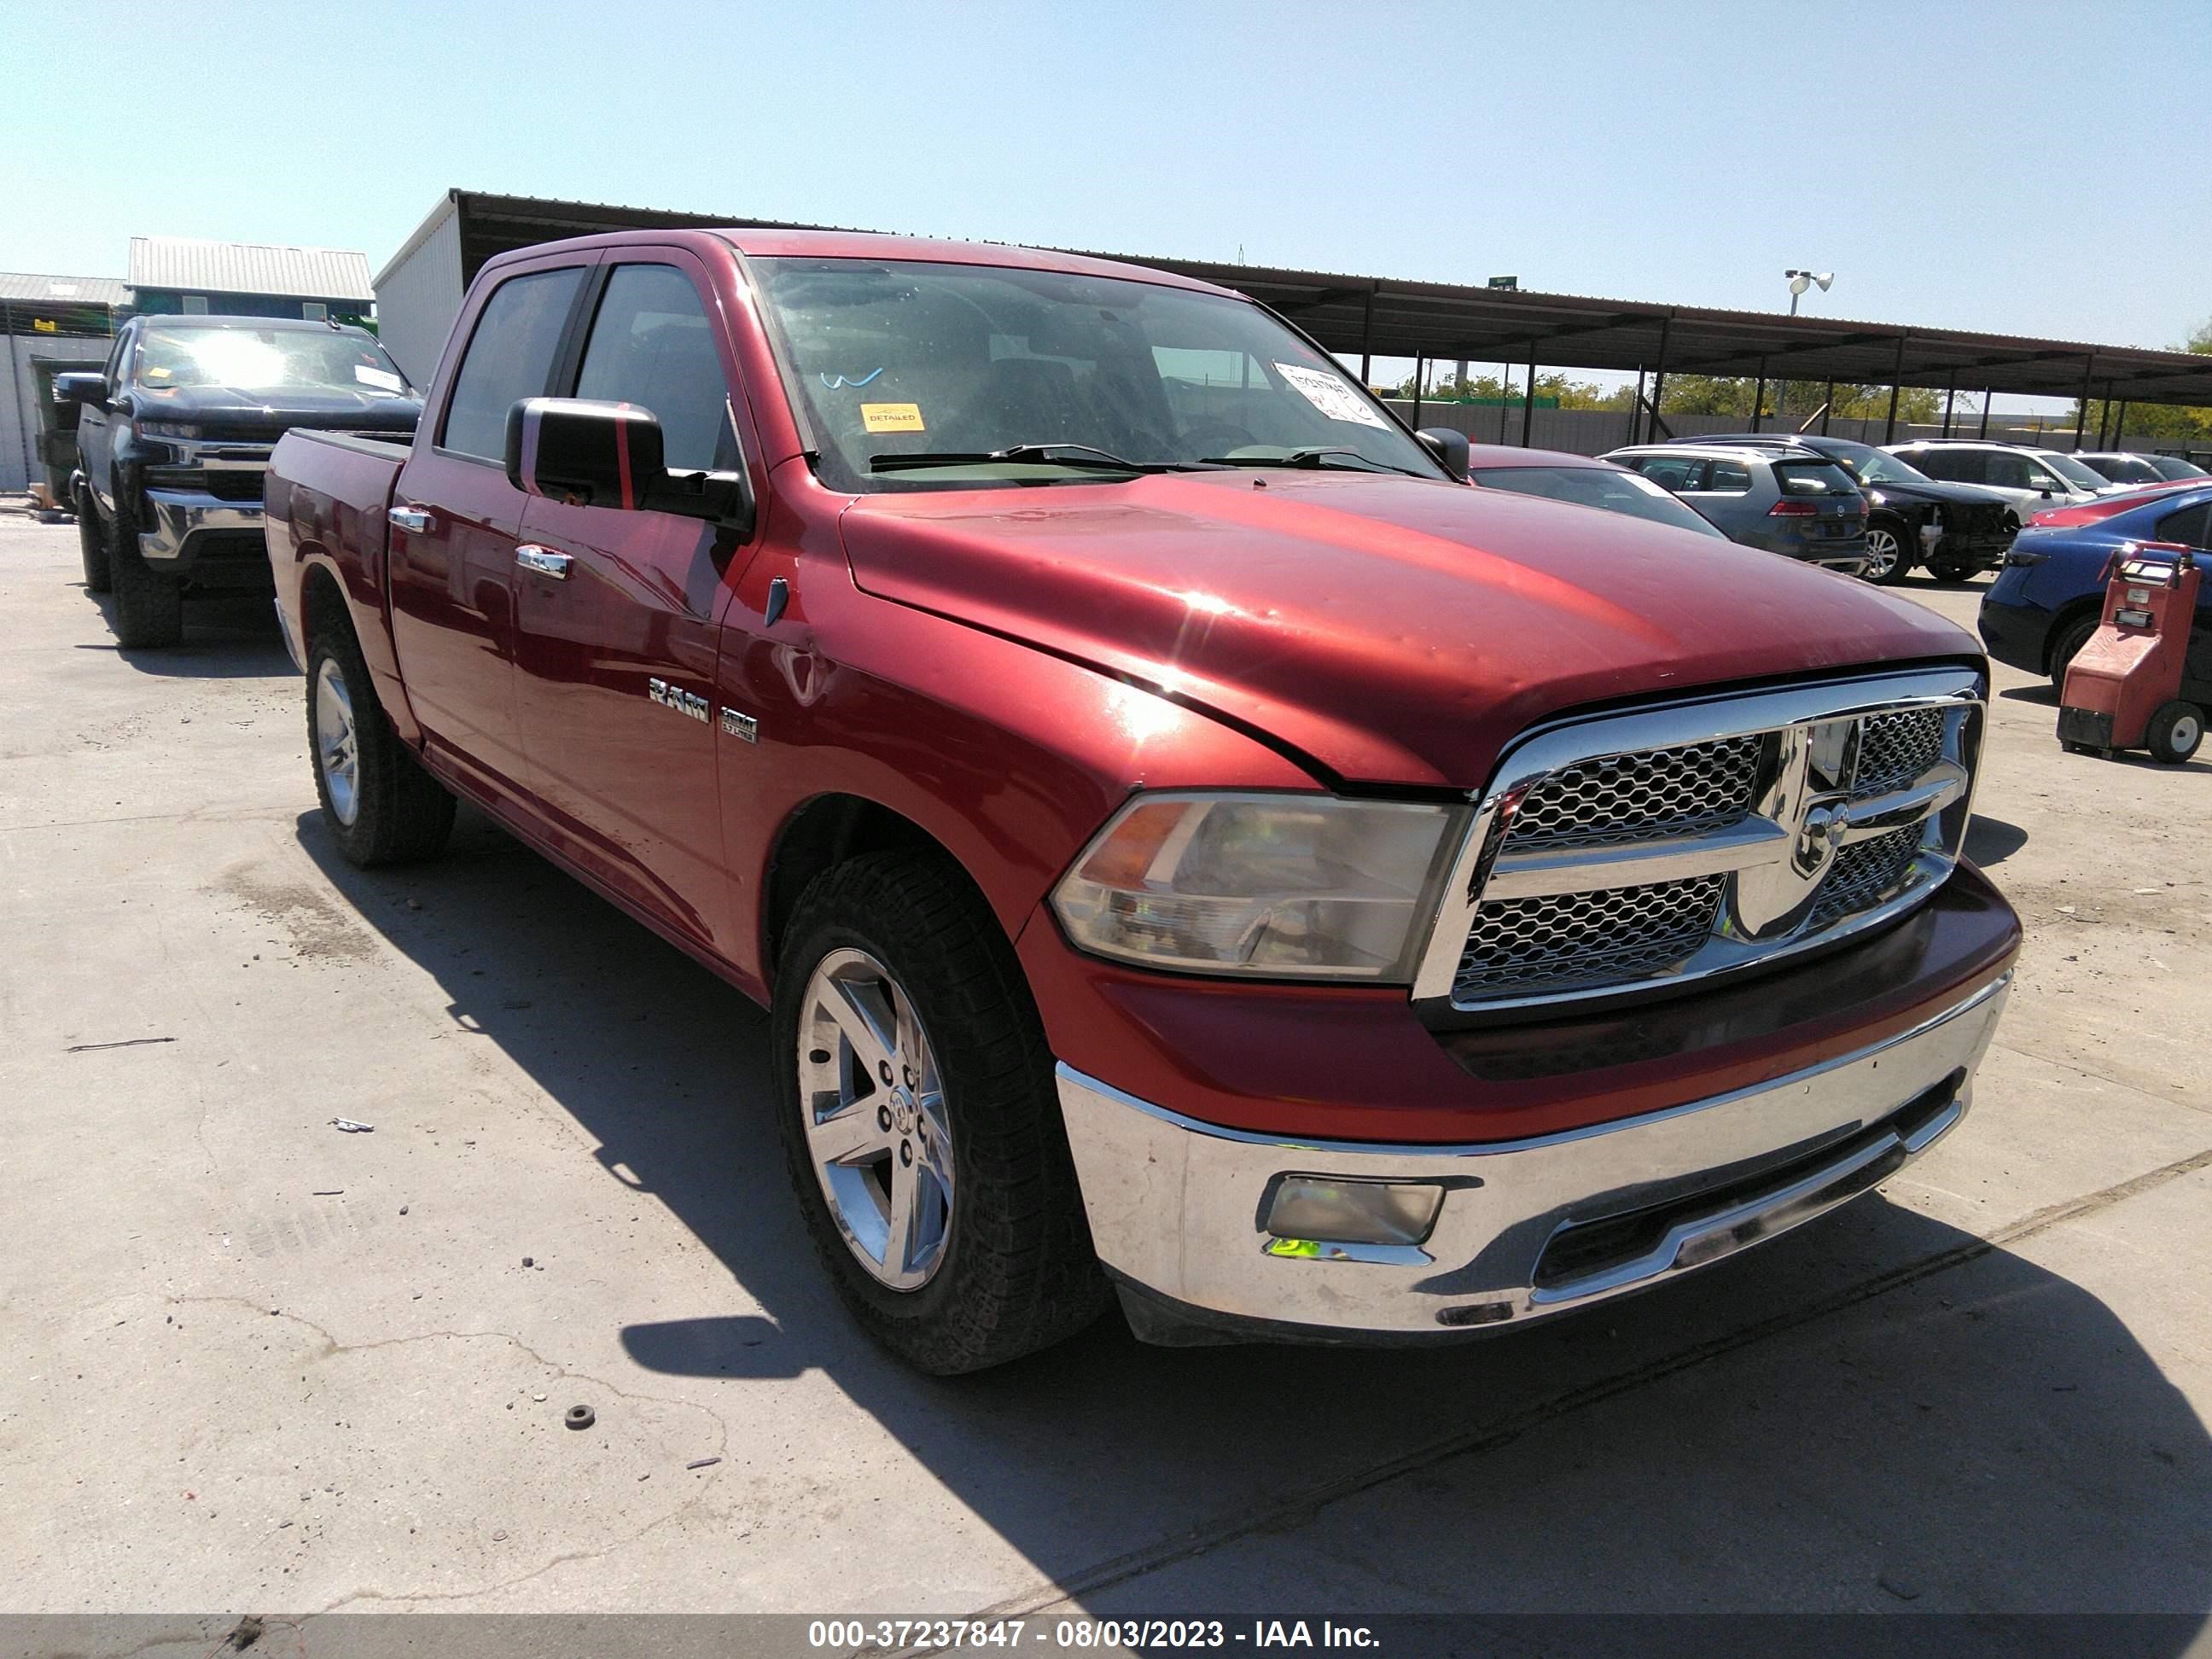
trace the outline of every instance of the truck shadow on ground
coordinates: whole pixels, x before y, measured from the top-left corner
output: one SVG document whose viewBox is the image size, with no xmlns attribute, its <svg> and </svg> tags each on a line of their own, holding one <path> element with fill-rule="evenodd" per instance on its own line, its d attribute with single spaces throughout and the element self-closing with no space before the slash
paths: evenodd
<svg viewBox="0 0 2212 1659">
<path fill-rule="evenodd" d="M 774 1121 L 765 1016 L 732 989 L 469 811 L 445 861 L 374 874 L 344 865 L 313 812 L 300 819 L 301 843 L 362 917 L 446 989 L 454 1021 L 490 1038 L 596 1140 L 609 1177 L 651 1192 L 727 1267 L 742 1313 L 624 1325 L 621 1340 L 637 1365 L 708 1391 L 744 1462 L 748 1389 L 819 1370 L 1048 1583 L 1127 1611 L 1154 1595 L 1214 1610 L 1696 1609 L 2205 1609 L 2212 1599 L 2212 1443 L 2187 1401 L 2109 1308 L 2069 1280 L 1887 1200 L 1870 1200 L 1680 1285 L 1530 1329 L 1446 1349 L 1144 1348 L 1112 1315 L 1074 1343 L 981 1376 L 938 1381 L 909 1374 L 857 1333 L 832 1297 L 795 1215 Z M 872 1606 L 884 1511 L 824 1487 L 823 1529 L 866 1528 L 846 1591 Z"/>
<path fill-rule="evenodd" d="M 2026 830 L 2013 823 L 1978 813 L 1971 818 L 1963 847 L 1964 856 L 1984 870 L 2004 861 L 2026 844 L 2029 837 Z"/>
<path fill-rule="evenodd" d="M 264 678 L 295 675 L 269 596 L 264 593 L 188 599 L 184 608 L 184 636 L 178 645 L 157 648 L 125 649 L 112 639 L 76 646 L 76 650 L 107 652 L 142 673 L 161 678 L 216 679 Z M 112 634 L 115 624 L 112 595 L 88 595 L 98 605 Z"/>
</svg>

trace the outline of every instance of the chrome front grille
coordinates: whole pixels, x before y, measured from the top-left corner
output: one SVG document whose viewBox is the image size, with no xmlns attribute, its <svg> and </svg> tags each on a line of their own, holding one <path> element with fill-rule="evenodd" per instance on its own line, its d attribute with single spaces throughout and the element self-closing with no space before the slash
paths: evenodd
<svg viewBox="0 0 2212 1659">
<path fill-rule="evenodd" d="M 1683 880 L 1487 903 L 1479 908 L 1455 978 L 1455 991 L 1512 989 L 1528 993 L 1634 978 L 1664 969 L 1684 957 L 1710 934 L 1726 878 L 1712 875 Z"/>
<path fill-rule="evenodd" d="M 1762 742 L 1753 734 L 1676 747 L 1599 757 L 1559 771 L 1527 793 L 1511 822 L 1511 845 L 1516 848 L 1564 847 L 1693 833 L 1741 822 L 1752 808 Z"/>
<path fill-rule="evenodd" d="M 1860 721 L 1859 747 L 1854 793 L 1869 796 L 1905 785 L 1922 775 L 1942 758 L 1945 719 L 1941 708 L 1918 708 L 1869 716 Z"/>
<path fill-rule="evenodd" d="M 1978 674 L 1964 669 L 1922 671 L 1607 717 L 1538 733 L 1513 750 L 1483 799 L 1419 971 L 1414 994 L 1470 1009 L 1540 1004 L 1692 979 L 1838 939 L 1897 915 L 1948 875 L 1963 839 L 1985 690 Z"/>
</svg>

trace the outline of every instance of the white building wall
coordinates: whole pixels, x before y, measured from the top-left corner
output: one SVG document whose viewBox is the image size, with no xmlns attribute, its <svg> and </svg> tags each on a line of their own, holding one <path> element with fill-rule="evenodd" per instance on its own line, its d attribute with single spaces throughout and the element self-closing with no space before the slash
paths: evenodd
<svg viewBox="0 0 2212 1659">
<path fill-rule="evenodd" d="M 418 388 L 427 391 L 463 299 L 459 212 L 450 208 L 441 222 L 427 237 L 379 274 L 374 291 L 380 339 Z"/>
<path fill-rule="evenodd" d="M 113 343 L 110 338 L 62 336 L 19 335 L 0 337 L 0 376 L 4 376 L 6 396 L 0 396 L 0 493 L 19 493 L 27 489 L 31 480 L 45 477 L 37 451 L 40 426 L 38 378 L 33 370 L 33 361 L 95 368 L 104 362 Z"/>
</svg>

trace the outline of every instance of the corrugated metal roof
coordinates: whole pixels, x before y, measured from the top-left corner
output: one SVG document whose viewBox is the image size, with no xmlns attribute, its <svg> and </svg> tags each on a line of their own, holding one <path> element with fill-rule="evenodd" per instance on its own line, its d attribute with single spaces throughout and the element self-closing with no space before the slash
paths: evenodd
<svg viewBox="0 0 2212 1659">
<path fill-rule="evenodd" d="M 366 253 L 349 250 L 234 243 L 169 237 L 132 237 L 130 241 L 130 283 L 136 288 L 368 301 L 374 296 Z"/>
<path fill-rule="evenodd" d="M 64 305 L 95 305 L 122 308 L 131 302 L 129 285 L 115 279 L 9 272 L 0 272 L 0 298 L 11 301 Z"/>
</svg>

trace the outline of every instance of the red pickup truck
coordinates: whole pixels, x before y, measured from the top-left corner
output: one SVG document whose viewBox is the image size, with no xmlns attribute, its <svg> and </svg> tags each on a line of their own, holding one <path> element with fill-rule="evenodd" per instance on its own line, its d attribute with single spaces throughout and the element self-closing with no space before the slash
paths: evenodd
<svg viewBox="0 0 2212 1659">
<path fill-rule="evenodd" d="M 359 864 L 435 854 L 461 796 L 772 1010 L 778 1113 L 795 1191 L 829 1273 L 860 1322 L 916 1366 L 946 1373 L 993 1364 L 1074 1332 L 1115 1299 L 1147 1340 L 1449 1339 L 1585 1305 L 1713 1261 L 1873 1188 L 1959 1122 L 2009 983 L 2017 921 L 1961 851 L 1985 719 L 1986 663 L 1972 638 L 1908 601 L 1751 549 L 1580 506 L 1468 489 L 1449 435 L 1413 433 L 1286 321 L 1235 295 L 1158 271 L 1006 247 L 751 228 L 617 234 L 502 254 L 473 281 L 411 447 L 295 432 L 276 451 L 265 520 L 284 630 L 304 672 L 313 771 L 330 833 Z"/>
</svg>

